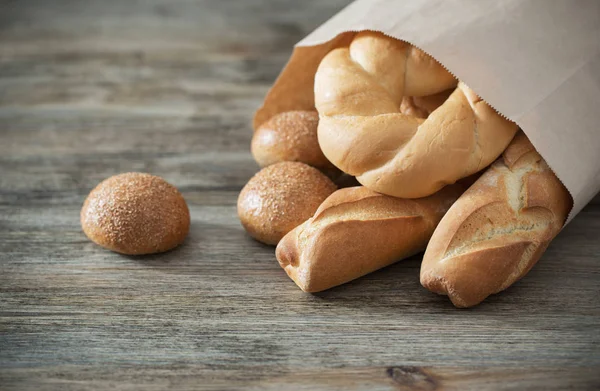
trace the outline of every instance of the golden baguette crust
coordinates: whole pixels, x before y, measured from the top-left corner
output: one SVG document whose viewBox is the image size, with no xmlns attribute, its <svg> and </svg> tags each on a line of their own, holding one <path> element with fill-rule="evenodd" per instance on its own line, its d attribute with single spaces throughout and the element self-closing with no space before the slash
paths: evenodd
<svg viewBox="0 0 600 391">
<path fill-rule="evenodd" d="M 411 45 L 373 32 L 364 32 L 356 35 L 349 47 L 335 49 L 323 58 L 315 76 L 315 105 L 319 113 L 318 140 L 324 155 L 341 170 L 356 177 L 361 184 L 375 191 L 402 198 L 417 198 L 430 195 L 445 186 L 485 168 L 499 156 L 515 135 L 518 126 L 499 115 L 464 84 L 460 83 L 446 101 L 425 119 L 403 114 L 408 109 L 402 100 L 407 96 L 420 97 L 439 93 L 455 86 L 457 81 L 434 59 Z"/>
<path fill-rule="evenodd" d="M 567 190 L 553 173 L 523 133 L 519 133 L 504 153 L 453 205 L 435 230 L 425 253 L 420 274 L 421 284 L 428 289 L 439 294 L 448 295 L 456 307 L 468 307 L 476 305 L 492 294 L 502 291 L 524 276 L 540 258 L 550 242 L 560 231 L 572 206 L 572 200 Z"/>
<path fill-rule="evenodd" d="M 304 292 L 318 292 L 352 280 L 423 250 L 435 227 L 446 211 L 463 190 L 460 185 L 450 186 L 431 196 L 421 199 L 400 199 L 380 194 L 363 187 L 344 188 L 336 191 L 321 204 L 313 217 L 287 234 L 277 246 L 276 255 L 281 266 Z"/>
</svg>

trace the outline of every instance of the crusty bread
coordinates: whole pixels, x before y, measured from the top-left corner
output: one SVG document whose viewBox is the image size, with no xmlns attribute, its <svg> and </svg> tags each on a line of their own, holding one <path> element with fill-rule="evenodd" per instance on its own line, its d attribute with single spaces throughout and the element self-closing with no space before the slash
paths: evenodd
<svg viewBox="0 0 600 391">
<path fill-rule="evenodd" d="M 89 239 L 101 246 L 116 252 L 132 255 L 140 255 L 167 251 L 182 243 L 188 233 L 190 225 L 190 214 L 184 198 L 176 188 L 159 177 L 143 173 L 126 173 L 113 176 L 103 181 L 92 190 L 85 201 L 80 214 L 82 229 Z"/>
<path fill-rule="evenodd" d="M 463 188 L 459 185 L 449 186 L 431 196 L 420 199 L 401 199 L 380 194 L 363 187 L 344 188 L 336 191 L 321 204 L 313 217 L 287 234 L 277 246 L 276 256 L 281 266 L 303 291 L 315 293 L 352 280 L 423 250 L 435 227 L 449 207 L 460 194 Z"/>
<path fill-rule="evenodd" d="M 336 190 L 336 185 L 326 176 L 317 169 L 300 162 L 280 162 L 264 168 L 252 177 L 242 190 L 238 198 L 237 209 L 240 220 L 247 232 L 257 240 L 270 245 L 276 245 L 285 234 L 312 216 L 322 202 L 332 193 Z"/>
<path fill-rule="evenodd" d="M 449 296 L 456 307 L 468 307 L 478 304 L 491 294 L 504 290 L 527 273 L 539 259 L 552 239 L 558 234 L 572 206 L 572 200 L 567 190 L 556 177 L 523 133 L 519 133 L 503 154 L 453 205 L 437 227 L 426 250 L 421 269 L 421 284 L 431 291 Z"/>
<path fill-rule="evenodd" d="M 314 167 L 326 173 L 339 172 L 332 163 L 327 160 L 318 144 L 317 129 L 319 119 L 317 111 L 287 111 L 276 115 L 258 127 L 254 133 L 251 145 L 251 151 L 254 158 L 262 168 L 272 164 L 285 161 L 295 161 L 304 163 Z"/>
<path fill-rule="evenodd" d="M 333 49 L 322 61 L 315 76 L 315 104 L 320 116 L 318 131 L 319 144 L 326 157 L 336 166 L 346 173 L 356 176 L 359 182 L 370 189 L 389 195 L 405 198 L 416 198 L 430 195 L 444 186 L 485 168 L 501 154 L 517 131 L 517 126 L 499 115 L 464 84 L 460 83 L 448 99 L 425 119 L 401 114 L 402 99 L 407 96 L 419 97 L 438 93 L 454 86 L 457 82 L 441 65 L 428 55 L 406 43 L 372 32 L 364 32 L 356 35 L 349 47 Z"/>
</svg>

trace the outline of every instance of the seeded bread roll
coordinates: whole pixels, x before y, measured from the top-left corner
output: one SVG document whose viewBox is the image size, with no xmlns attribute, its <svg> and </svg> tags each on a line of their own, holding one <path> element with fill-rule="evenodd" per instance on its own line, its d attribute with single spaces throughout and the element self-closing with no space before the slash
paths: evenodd
<svg viewBox="0 0 600 391">
<path fill-rule="evenodd" d="M 101 183 L 87 196 L 80 215 L 82 229 L 89 239 L 103 247 L 121 254 L 138 255 L 162 252 L 172 249 L 182 243 L 189 231 L 190 217 L 186 202 L 178 190 L 160 177 L 142 173 L 125 173 L 108 178 Z"/>
<path fill-rule="evenodd" d="M 341 189 L 335 192 L 322 203 L 313 217 L 287 234 L 277 246 L 276 257 L 288 275 L 304 292 L 316 292 L 324 290 L 352 280 L 423 250 L 436 226 L 446 211 L 463 190 L 461 185 L 450 185 L 431 196 L 419 199 L 402 199 L 380 194 L 363 187 L 357 187 Z"/>
<path fill-rule="evenodd" d="M 317 111 L 288 111 L 276 115 L 264 123 L 255 131 L 251 145 L 251 151 L 255 160 L 262 168 L 272 164 L 285 161 L 295 161 L 304 163 L 314 167 L 326 173 L 340 173 L 325 157 L 318 143 L 317 130 L 319 119 Z"/>
<path fill-rule="evenodd" d="M 335 184 L 326 176 L 316 169 L 303 163 L 295 162 L 280 162 L 264 168 L 251 178 L 239 195 L 237 207 L 240 220 L 247 232 L 257 240 L 269 245 L 276 245 L 285 234 L 312 216 L 320 204 L 332 193 L 336 190 Z"/>
<path fill-rule="evenodd" d="M 439 294 L 448 295 L 454 305 L 458 307 L 468 307 L 476 305 L 492 294 L 502 291 L 524 276 L 540 258 L 551 241 L 560 231 L 572 206 L 572 200 L 567 190 L 553 173 L 523 133 L 519 133 L 500 158 L 461 196 L 444 217 L 435 231 L 425 253 L 421 268 L 421 284 L 428 289 Z"/>
</svg>

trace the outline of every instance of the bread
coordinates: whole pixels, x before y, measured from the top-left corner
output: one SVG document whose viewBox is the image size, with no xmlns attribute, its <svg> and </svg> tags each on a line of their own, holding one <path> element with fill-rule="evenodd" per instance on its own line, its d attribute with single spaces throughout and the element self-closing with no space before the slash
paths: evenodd
<svg viewBox="0 0 600 391">
<path fill-rule="evenodd" d="M 252 156 L 261 167 L 284 161 L 296 161 L 310 165 L 326 173 L 339 172 L 331 162 L 324 156 L 318 143 L 317 128 L 319 119 L 317 111 L 287 111 L 276 115 L 261 125 L 254 133 L 251 145 Z"/>
<path fill-rule="evenodd" d="M 80 214 L 82 229 L 89 239 L 99 245 L 115 252 L 132 255 L 138 255 L 162 252 L 172 249 L 182 243 L 188 233 L 190 225 L 190 215 L 186 202 L 179 191 L 160 177 L 136 172 L 113 176 L 103 181 L 92 190 L 85 201 Z"/>
<path fill-rule="evenodd" d="M 420 274 L 421 284 L 430 291 L 449 296 L 453 304 L 458 307 L 468 307 L 476 305 L 492 294 L 502 291 L 524 276 L 540 258 L 550 242 L 560 231 L 572 206 L 572 200 L 567 190 L 557 178 L 523 133 L 519 133 L 501 157 L 461 196 L 444 217 L 435 231 L 425 253 Z"/>
<path fill-rule="evenodd" d="M 318 139 L 323 153 L 336 166 L 346 173 L 356 176 L 359 182 L 372 190 L 402 198 L 418 198 L 432 194 L 444 186 L 485 168 L 501 154 L 517 131 L 517 126 L 499 115 L 464 84 L 460 83 L 445 102 L 425 119 L 402 114 L 399 109 L 405 96 L 419 97 L 438 93 L 454 86 L 457 81 L 435 60 L 411 45 L 374 32 L 364 32 L 356 35 L 349 47 L 335 49 L 322 59 L 315 77 L 315 104 L 320 116 Z"/>
<path fill-rule="evenodd" d="M 280 162 L 264 168 L 251 178 L 242 190 L 238 198 L 237 208 L 240 221 L 248 233 L 257 240 L 270 245 L 276 245 L 285 234 L 312 216 L 322 202 L 332 193 L 336 190 L 335 184 L 327 177 L 318 170 L 303 163 L 295 162 Z"/>
<path fill-rule="evenodd" d="M 431 196 L 420 199 L 401 199 L 380 194 L 363 187 L 344 188 L 336 191 L 321 204 L 313 217 L 287 234 L 278 245 L 276 251 L 277 259 L 288 275 L 305 292 L 318 292 L 347 282 L 423 250 L 434 229 L 446 211 L 463 190 L 460 185 L 450 186 Z"/>
<path fill-rule="evenodd" d="M 426 118 L 446 101 L 454 89 L 450 89 L 436 94 L 422 97 L 406 96 L 403 97 L 400 105 L 400 112 L 406 115 L 424 119 Z"/>
</svg>

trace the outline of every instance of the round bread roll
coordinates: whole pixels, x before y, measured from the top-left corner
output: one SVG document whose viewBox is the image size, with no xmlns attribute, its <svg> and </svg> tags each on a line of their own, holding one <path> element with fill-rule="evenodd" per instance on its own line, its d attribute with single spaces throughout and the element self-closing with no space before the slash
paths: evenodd
<svg viewBox="0 0 600 391">
<path fill-rule="evenodd" d="M 163 252 L 172 249 L 182 243 L 189 231 L 190 217 L 187 205 L 182 195 L 176 188 L 159 177 L 143 173 L 124 173 L 104 180 L 90 192 L 84 204 L 80 215 L 82 228 L 87 237 L 98 245 L 119 253 L 131 255 L 139 255 Z"/>
<path fill-rule="evenodd" d="M 303 163 L 295 162 L 280 162 L 264 168 L 251 178 L 239 195 L 237 207 L 240 220 L 247 232 L 258 241 L 271 245 L 276 245 L 283 236 L 312 216 L 323 201 L 336 190 L 335 184 L 326 176 L 316 169 Z"/>
<path fill-rule="evenodd" d="M 276 115 L 261 125 L 254 134 L 251 145 L 251 151 L 254 158 L 261 167 L 265 167 L 275 163 L 286 161 L 298 161 L 317 168 L 326 173 L 339 172 L 332 163 L 328 161 L 321 150 L 318 142 L 317 131 L 319 117 L 317 111 L 288 111 Z"/>
</svg>

